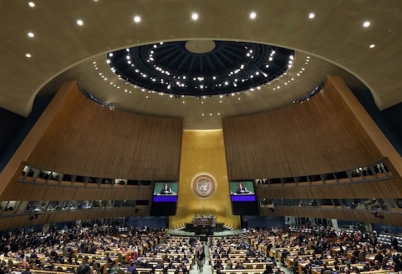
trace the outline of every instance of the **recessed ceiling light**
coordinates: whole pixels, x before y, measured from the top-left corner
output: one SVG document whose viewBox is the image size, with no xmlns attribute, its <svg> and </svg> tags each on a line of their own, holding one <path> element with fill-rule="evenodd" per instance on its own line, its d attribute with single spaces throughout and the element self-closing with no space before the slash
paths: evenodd
<svg viewBox="0 0 402 274">
<path fill-rule="evenodd" d="M 141 21 L 141 17 L 139 16 L 134 16 L 134 22 L 138 23 L 139 22 Z"/>
<path fill-rule="evenodd" d="M 31 56 L 32 55 L 28 53 L 27 52 L 26 57 L 30 58 Z"/>
<path fill-rule="evenodd" d="M 78 21 L 77 19 L 77 24 L 81 26 L 83 25 L 83 21 L 79 19 Z"/>
<path fill-rule="evenodd" d="M 197 13 L 193 13 L 192 15 L 192 19 L 195 20 L 199 19 L 198 18 L 198 14 Z"/>
<path fill-rule="evenodd" d="M 28 34 L 29 37 L 34 37 L 34 33 L 30 32 Z"/>
<path fill-rule="evenodd" d="M 250 18 L 253 19 L 257 18 L 256 17 L 256 13 L 255 12 L 251 12 L 250 14 Z"/>
<path fill-rule="evenodd" d="M 315 15 L 314 13 L 310 13 L 309 16 L 310 19 L 312 19 L 316 16 Z"/>
<path fill-rule="evenodd" d="M 363 24 L 364 27 L 369 27 L 370 26 L 370 22 L 369 21 L 365 21 Z"/>
<path fill-rule="evenodd" d="M 35 3 L 34 2 L 30 2 L 28 3 L 30 7 L 35 7 Z"/>
<path fill-rule="evenodd" d="M 371 44 L 370 47 L 370 48 L 374 48 L 375 46 L 375 44 Z"/>
</svg>

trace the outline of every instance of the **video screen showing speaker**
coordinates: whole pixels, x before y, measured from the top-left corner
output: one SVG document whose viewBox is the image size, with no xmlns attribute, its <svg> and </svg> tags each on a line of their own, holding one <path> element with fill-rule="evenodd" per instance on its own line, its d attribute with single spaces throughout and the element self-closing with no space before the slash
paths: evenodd
<svg viewBox="0 0 402 274">
<path fill-rule="evenodd" d="M 178 182 L 154 182 L 154 186 L 151 211 L 151 216 L 172 216 L 176 214 L 178 195 Z"/>
<path fill-rule="evenodd" d="M 258 208 L 257 199 L 255 193 L 254 184 L 254 180 L 243 180 L 241 181 L 230 181 L 229 184 L 230 194 L 232 207 L 232 211 L 234 215 L 259 215 Z"/>
</svg>

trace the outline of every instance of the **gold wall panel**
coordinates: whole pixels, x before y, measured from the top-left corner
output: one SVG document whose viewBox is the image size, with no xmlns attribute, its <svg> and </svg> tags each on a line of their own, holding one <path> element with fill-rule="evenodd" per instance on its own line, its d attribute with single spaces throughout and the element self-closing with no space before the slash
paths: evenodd
<svg viewBox="0 0 402 274">
<path fill-rule="evenodd" d="M 187 223 L 191 223 L 195 214 L 211 214 L 216 217 L 216 221 L 235 228 L 240 227 L 240 221 L 239 216 L 234 216 L 232 212 L 229 191 L 229 187 L 223 137 L 223 130 L 183 130 L 181 163 L 178 206 L 176 216 L 171 217 L 170 222 L 171 229 L 183 226 Z M 213 195 L 206 198 L 201 198 L 196 195 L 192 188 L 192 181 L 200 175 L 208 175 L 215 180 L 215 191 Z"/>
</svg>

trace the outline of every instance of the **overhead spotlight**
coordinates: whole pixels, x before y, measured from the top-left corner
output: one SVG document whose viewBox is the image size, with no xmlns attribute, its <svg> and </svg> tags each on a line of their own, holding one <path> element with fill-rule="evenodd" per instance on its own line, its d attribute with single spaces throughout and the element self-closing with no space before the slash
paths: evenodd
<svg viewBox="0 0 402 274">
<path fill-rule="evenodd" d="M 198 15 L 197 13 L 193 13 L 192 15 L 192 19 L 195 20 L 197 20 L 199 16 Z"/>
<path fill-rule="evenodd" d="M 257 18 L 256 17 L 256 13 L 255 12 L 251 12 L 250 14 L 250 18 L 253 19 Z"/>
<path fill-rule="evenodd" d="M 134 16 L 134 22 L 139 23 L 141 21 L 141 17 L 139 16 Z"/>
<path fill-rule="evenodd" d="M 315 15 L 314 13 L 310 13 L 309 16 L 310 19 L 312 19 L 316 16 Z"/>
</svg>

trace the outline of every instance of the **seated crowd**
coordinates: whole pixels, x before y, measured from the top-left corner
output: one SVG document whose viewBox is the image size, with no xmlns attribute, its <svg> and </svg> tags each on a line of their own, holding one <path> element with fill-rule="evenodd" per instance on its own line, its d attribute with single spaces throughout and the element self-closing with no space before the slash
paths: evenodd
<svg viewBox="0 0 402 274">
<path fill-rule="evenodd" d="M 370 237 L 362 238 L 362 233 L 359 231 L 348 233 L 341 229 L 336 229 L 332 227 L 321 227 L 319 233 L 310 234 L 306 232 L 295 233 L 291 233 L 279 230 L 266 230 L 262 229 L 258 231 L 249 232 L 248 236 L 254 247 L 276 259 L 295 273 L 305 273 L 309 274 L 324 273 L 348 273 L 373 272 L 397 272 L 402 271 L 402 259 L 401 255 L 398 251 L 398 241 L 391 235 L 391 244 L 387 245 L 378 242 L 376 232 L 371 233 Z"/>
<path fill-rule="evenodd" d="M 110 225 L 105 226 L 100 226 L 95 229 L 85 229 L 79 226 L 75 226 L 70 229 L 66 227 L 62 229 L 50 229 L 44 232 L 36 232 L 32 229 L 27 230 L 23 228 L 3 235 L 0 242 L 0 259 L 1 263 L 0 274 L 13 272 L 18 273 L 22 272 L 28 274 L 32 272 L 51 271 L 86 274 L 88 269 L 92 270 L 112 273 L 118 271 L 113 267 L 127 263 L 129 267 L 134 262 L 138 264 L 139 259 L 161 242 L 166 232 L 158 229 L 152 230 L 146 228 L 130 227 L 127 232 L 116 234 L 110 233 L 115 229 Z M 82 272 L 84 268 L 86 272 Z"/>
<path fill-rule="evenodd" d="M 116 233 L 111 227 L 106 226 L 95 229 L 84 229 L 78 225 L 71 228 L 54 229 L 44 232 L 36 232 L 31 229 L 20 229 L 3 235 L 0 244 L 0 274 L 62 273 L 93 274 L 143 274 L 147 273 L 180 274 L 187 274 L 196 263 L 201 273 L 205 259 L 204 245 L 197 237 L 186 237 L 170 236 L 165 230 L 133 227 L 128 228 L 125 232 Z M 369 272 L 380 273 L 402 271 L 402 258 L 398 251 L 398 241 L 391 241 L 391 246 L 378 243 L 375 232 L 368 238 L 362 240 L 360 231 L 349 233 L 329 227 L 323 227 L 317 235 L 305 232 L 291 233 L 285 229 L 257 229 L 226 237 L 210 237 L 207 243 L 212 271 L 219 273 L 284 274 L 283 267 L 287 268 L 295 274 L 333 274 Z"/>
</svg>

